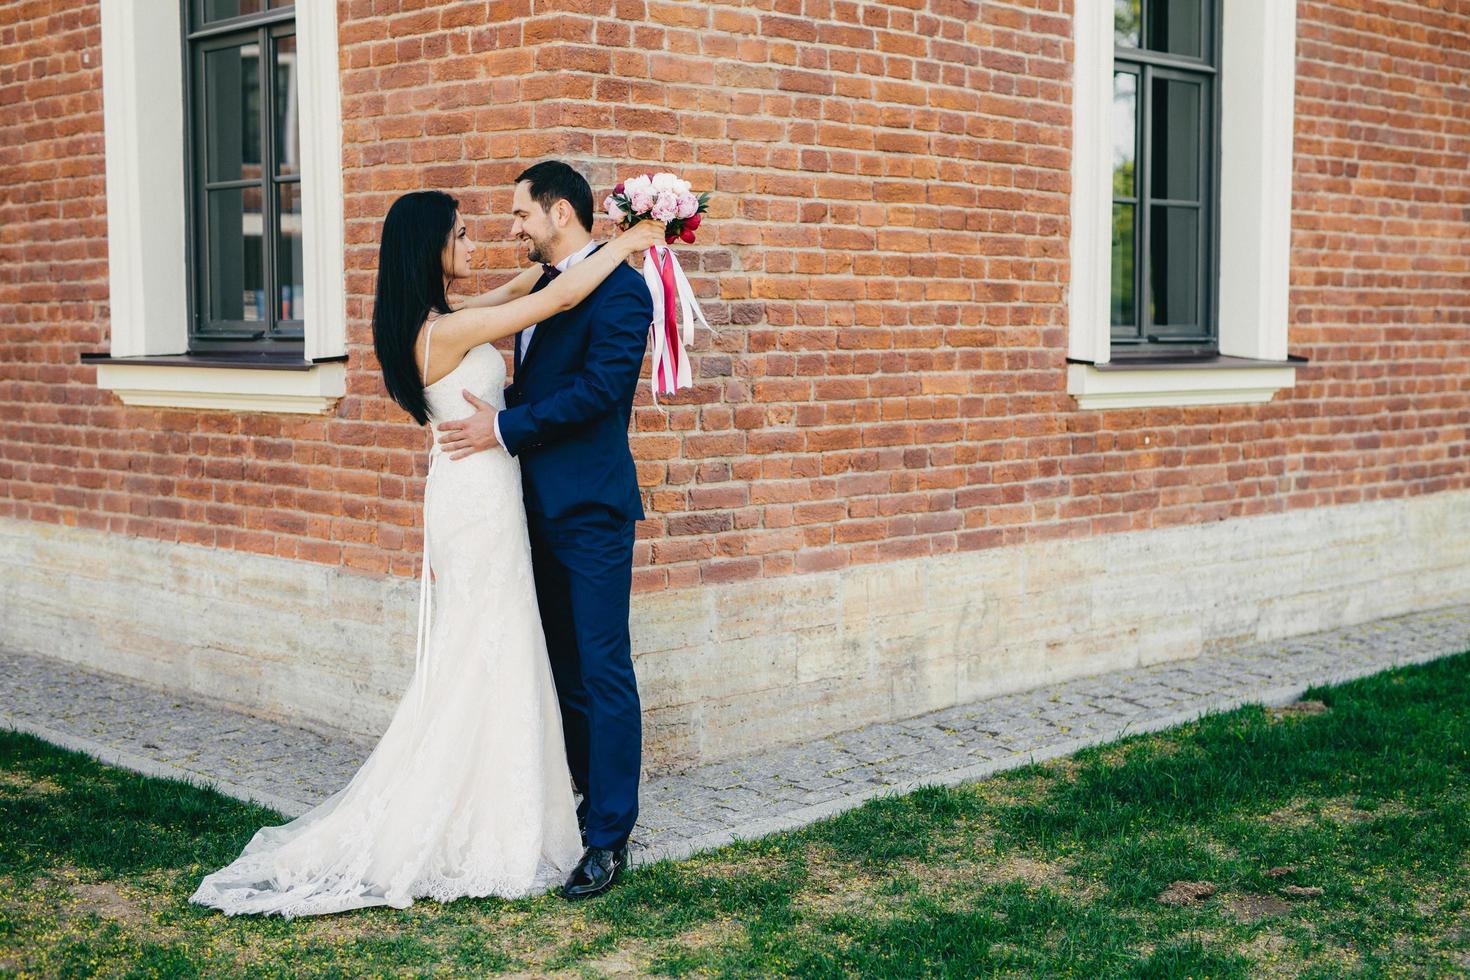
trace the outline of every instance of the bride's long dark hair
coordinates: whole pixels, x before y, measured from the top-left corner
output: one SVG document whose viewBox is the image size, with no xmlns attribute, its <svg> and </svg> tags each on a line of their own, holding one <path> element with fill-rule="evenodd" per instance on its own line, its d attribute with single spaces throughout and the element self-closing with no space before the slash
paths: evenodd
<svg viewBox="0 0 1470 980">
<path fill-rule="evenodd" d="M 384 221 L 379 252 L 372 322 L 374 348 L 388 394 L 421 425 L 428 423 L 428 412 L 414 351 L 418 331 L 431 309 L 443 314 L 451 312 L 446 299 L 442 255 L 455 225 L 458 200 L 439 190 L 406 193 L 393 202 Z"/>
</svg>

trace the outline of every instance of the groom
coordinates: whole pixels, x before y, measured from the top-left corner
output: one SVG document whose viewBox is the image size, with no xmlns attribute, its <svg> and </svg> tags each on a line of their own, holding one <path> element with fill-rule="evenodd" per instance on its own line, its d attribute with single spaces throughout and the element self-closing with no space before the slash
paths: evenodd
<svg viewBox="0 0 1470 980">
<path fill-rule="evenodd" d="M 635 521 L 645 517 L 626 433 L 653 313 L 650 292 L 641 274 L 622 264 L 578 306 L 522 331 L 516 340 L 513 383 L 506 389 L 503 412 L 465 392 L 478 411 L 466 421 L 441 425 L 443 449 L 482 450 L 499 446 L 520 459 L 537 597 L 561 709 L 569 769 L 582 798 L 578 811 L 585 853 L 561 891 L 566 898 L 584 898 L 607 890 L 627 863 L 627 841 L 637 818 L 641 749 L 641 709 L 632 663 L 628 625 Z M 593 224 L 592 192 L 586 180 L 566 163 L 545 160 L 515 178 L 512 235 L 529 243 L 529 259 L 543 263 L 544 271 L 533 292 L 601 246 L 589 237 Z"/>
</svg>

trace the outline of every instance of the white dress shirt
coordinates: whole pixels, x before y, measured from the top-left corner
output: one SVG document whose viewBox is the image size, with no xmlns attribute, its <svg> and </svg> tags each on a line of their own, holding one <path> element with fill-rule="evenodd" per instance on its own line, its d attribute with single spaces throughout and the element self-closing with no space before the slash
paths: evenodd
<svg viewBox="0 0 1470 980">
<path fill-rule="evenodd" d="M 558 270 L 563 272 L 571 266 L 591 254 L 598 244 L 595 240 L 587 243 L 583 248 L 555 263 L 554 267 Z M 517 339 L 522 365 L 529 347 L 532 335 L 536 328 L 537 324 L 532 324 L 518 334 Z M 497 412 L 494 422 L 494 429 L 497 442 L 504 448 L 504 443 L 501 437 Z"/>
</svg>

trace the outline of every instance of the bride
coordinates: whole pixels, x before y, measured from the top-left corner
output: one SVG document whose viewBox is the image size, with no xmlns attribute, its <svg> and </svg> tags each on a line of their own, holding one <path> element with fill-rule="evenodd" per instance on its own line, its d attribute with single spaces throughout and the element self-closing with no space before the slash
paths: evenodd
<svg viewBox="0 0 1470 980">
<path fill-rule="evenodd" d="M 582 852 L 558 705 L 534 588 L 518 460 L 501 450 L 449 458 L 434 439 L 425 487 L 424 564 L 416 672 L 376 747 L 348 784 L 311 810 L 284 825 L 259 829 L 234 862 L 204 878 L 189 901 L 232 914 L 312 915 L 380 905 L 405 908 L 422 896 L 443 902 L 462 896 L 523 897 L 565 880 Z M 580 303 L 626 258 L 665 240 L 662 222 L 642 221 L 534 292 L 540 265 L 452 312 L 445 297 L 450 281 L 468 276 L 473 249 L 455 199 L 437 190 L 406 194 L 393 203 L 383 225 L 373 319 L 374 345 L 388 392 L 415 420 L 432 426 L 472 414 L 462 389 L 502 409 L 506 362 L 492 343 Z"/>
</svg>

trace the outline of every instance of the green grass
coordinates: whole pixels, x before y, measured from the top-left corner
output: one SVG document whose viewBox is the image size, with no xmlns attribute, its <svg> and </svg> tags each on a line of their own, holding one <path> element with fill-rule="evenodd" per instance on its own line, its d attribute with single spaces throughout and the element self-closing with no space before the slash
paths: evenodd
<svg viewBox="0 0 1470 980">
<path fill-rule="evenodd" d="M 1465 975 L 1470 972 L 1470 653 L 1307 693 L 1327 706 L 1320 714 L 1295 714 L 1250 707 L 1006 773 L 976 785 L 884 798 L 812 827 L 636 870 L 604 898 L 573 906 L 551 895 L 528 901 L 468 900 L 295 919 L 228 918 L 186 902 L 201 875 L 232 860 L 257 828 L 285 818 L 209 791 L 114 769 L 23 734 L 0 732 L 0 976 L 474 976 L 497 972 L 842 976 L 989 975 L 1184 977 Z M 1167 906 L 1157 896 L 1174 881 L 1208 881 L 1217 891 L 1197 905 Z M 1285 886 L 1320 887 L 1318 897 L 1292 897 Z"/>
</svg>

